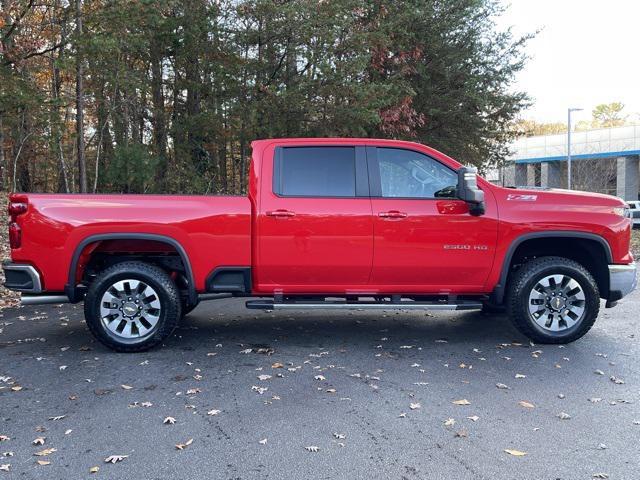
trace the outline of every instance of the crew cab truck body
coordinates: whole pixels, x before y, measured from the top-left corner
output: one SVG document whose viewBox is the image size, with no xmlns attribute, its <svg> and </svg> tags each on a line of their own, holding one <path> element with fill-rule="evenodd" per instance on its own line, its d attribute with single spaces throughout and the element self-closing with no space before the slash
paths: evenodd
<svg viewBox="0 0 640 480">
<path fill-rule="evenodd" d="M 172 332 L 179 320 L 202 300 L 231 296 L 261 297 L 246 301 L 249 308 L 481 309 L 506 307 L 517 328 L 537 342 L 565 343 L 583 336 L 595 322 L 602 297 L 610 307 L 636 287 L 636 269 L 630 246 L 631 224 L 622 201 L 610 196 L 558 190 L 524 190 L 494 186 L 444 154 L 423 145 L 401 141 L 362 139 L 284 139 L 254 141 L 247 197 L 225 196 L 11 194 L 9 207 L 12 262 L 5 263 L 6 287 L 23 292 L 23 304 L 85 301 L 86 324 L 101 342 L 120 351 L 140 351 L 158 344 Z"/>
</svg>

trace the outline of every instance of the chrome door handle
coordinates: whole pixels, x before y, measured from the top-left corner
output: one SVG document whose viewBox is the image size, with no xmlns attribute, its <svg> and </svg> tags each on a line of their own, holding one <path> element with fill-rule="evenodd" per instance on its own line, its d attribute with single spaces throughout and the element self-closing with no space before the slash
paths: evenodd
<svg viewBox="0 0 640 480">
<path fill-rule="evenodd" d="M 390 218 L 394 219 L 405 218 L 407 217 L 407 213 L 398 211 L 396 210 L 391 210 L 393 211 L 381 212 L 377 216 L 384 218 Z"/>
<path fill-rule="evenodd" d="M 271 211 L 267 211 L 266 214 L 268 216 L 281 218 L 285 218 L 294 217 L 295 213 L 294 212 L 283 209 L 279 209 L 277 210 Z"/>
</svg>

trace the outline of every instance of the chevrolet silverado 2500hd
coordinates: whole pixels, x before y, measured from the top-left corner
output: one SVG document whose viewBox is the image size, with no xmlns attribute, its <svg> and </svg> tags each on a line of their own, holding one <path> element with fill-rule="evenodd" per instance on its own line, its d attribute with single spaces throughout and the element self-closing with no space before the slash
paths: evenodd
<svg viewBox="0 0 640 480">
<path fill-rule="evenodd" d="M 559 190 L 529 190 L 498 187 L 476 176 L 476 171 L 427 146 L 403 141 L 360 139 L 285 139 L 254 141 L 247 197 L 227 196 L 11 194 L 9 203 L 11 261 L 4 264 L 7 287 L 22 292 L 22 304 L 83 302 L 88 329 L 104 344 L 119 351 L 140 351 L 156 345 L 170 335 L 182 317 L 203 300 L 235 295 L 247 297 L 246 307 L 262 309 L 458 309 L 505 308 L 517 328 L 535 342 L 564 343 L 578 339 L 590 329 L 598 315 L 601 297 L 609 308 L 636 287 L 636 266 L 629 250 L 631 226 L 623 201 L 610 196 Z"/>
</svg>

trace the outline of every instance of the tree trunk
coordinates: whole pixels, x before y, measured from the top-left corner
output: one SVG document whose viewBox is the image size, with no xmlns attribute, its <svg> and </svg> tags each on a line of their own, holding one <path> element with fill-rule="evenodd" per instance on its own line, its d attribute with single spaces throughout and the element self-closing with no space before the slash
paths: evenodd
<svg viewBox="0 0 640 480">
<path fill-rule="evenodd" d="M 84 132 L 84 102 L 83 79 L 83 64 L 82 57 L 79 46 L 76 53 L 76 124 L 77 146 L 77 156 L 80 193 L 87 193 L 86 159 L 85 158 Z M 79 42 L 83 34 L 82 17 L 82 0 L 76 0 L 76 24 L 77 42 Z"/>
<path fill-rule="evenodd" d="M 3 117 L 0 112 L 0 190 L 5 190 L 5 178 L 7 170 L 5 162 L 4 145 Z"/>
<path fill-rule="evenodd" d="M 163 88 L 162 65 L 162 54 L 161 50 L 162 46 L 158 37 L 154 35 L 152 39 L 150 51 L 151 71 L 152 76 L 151 83 L 153 110 L 152 124 L 153 128 L 153 145 L 154 151 L 157 157 L 156 180 L 157 187 L 160 192 L 166 191 L 166 179 L 168 163 L 167 160 L 167 138 L 165 112 L 165 102 Z"/>
</svg>

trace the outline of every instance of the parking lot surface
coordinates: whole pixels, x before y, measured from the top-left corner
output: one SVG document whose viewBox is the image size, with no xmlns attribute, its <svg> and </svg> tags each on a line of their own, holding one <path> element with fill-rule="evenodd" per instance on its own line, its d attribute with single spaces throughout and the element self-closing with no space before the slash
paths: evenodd
<svg viewBox="0 0 640 480">
<path fill-rule="evenodd" d="M 326 311 L 257 312 L 245 310 L 241 299 L 201 303 L 164 346 L 141 354 L 117 354 L 95 342 L 84 325 L 81 305 L 7 308 L 0 315 L 0 478 L 45 479 L 105 478 L 110 479 L 527 479 L 637 479 L 640 454 L 640 379 L 639 354 L 640 292 L 636 292 L 615 309 L 603 310 L 592 331 L 585 338 L 566 346 L 532 345 L 512 327 L 506 317 L 469 313 Z M 123 457 L 115 463 L 104 463 L 113 455 Z"/>
</svg>

